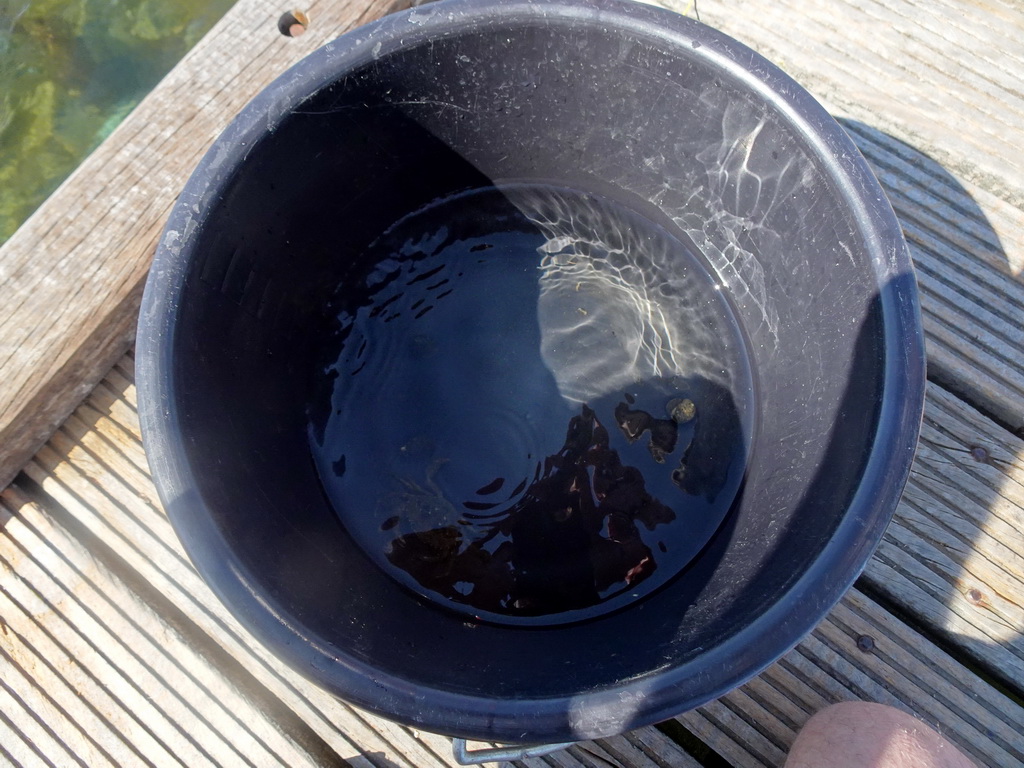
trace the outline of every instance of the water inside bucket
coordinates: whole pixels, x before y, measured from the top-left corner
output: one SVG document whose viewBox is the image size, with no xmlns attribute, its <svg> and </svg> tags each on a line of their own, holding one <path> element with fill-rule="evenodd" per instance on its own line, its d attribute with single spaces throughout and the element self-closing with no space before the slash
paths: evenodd
<svg viewBox="0 0 1024 768">
<path fill-rule="evenodd" d="M 508 624 L 559 624 L 591 618 L 640 600 L 684 570 L 721 526 L 740 488 L 756 418 L 754 384 L 744 338 L 724 290 L 689 248 L 653 222 L 606 198 L 541 184 L 514 184 L 474 190 L 439 200 L 395 223 L 370 246 L 361 276 L 339 287 L 332 310 L 337 322 L 317 371 L 331 404 L 328 418 L 310 416 L 310 446 L 325 491 L 346 529 L 376 565 L 424 598 L 482 619 Z"/>
</svg>

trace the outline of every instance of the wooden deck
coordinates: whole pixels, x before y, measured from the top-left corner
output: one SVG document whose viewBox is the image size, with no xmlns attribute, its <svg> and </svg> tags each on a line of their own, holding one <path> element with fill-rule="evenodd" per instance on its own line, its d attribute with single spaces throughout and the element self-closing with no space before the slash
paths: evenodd
<svg viewBox="0 0 1024 768">
<path fill-rule="evenodd" d="M 275 27 L 282 8 L 265 0 L 240 0 L 227 16 L 1 250 L 0 259 L 0 488 L 0 536 L 0 765 L 273 765 L 452 766 L 447 739 L 405 728 L 345 705 L 284 668 L 233 620 L 194 572 L 159 506 L 139 439 L 130 345 L 142 282 L 163 222 L 186 176 L 228 119 L 276 74 L 326 40 L 385 11 L 391 0 L 319 0 L 310 7 L 311 30 L 299 40 L 282 38 Z M 883 543 L 857 585 L 811 635 L 758 678 L 715 702 L 660 725 L 523 763 L 532 766 L 780 766 L 796 732 L 811 714 L 831 702 L 855 699 L 892 703 L 932 723 L 983 766 L 1024 766 L 1024 192 L 1024 6 L 998 0 L 740 0 L 730 3 L 699 0 L 701 19 L 756 48 L 796 77 L 840 119 L 877 173 L 902 222 L 918 269 L 928 345 L 930 379 L 922 438 L 910 483 Z"/>
</svg>

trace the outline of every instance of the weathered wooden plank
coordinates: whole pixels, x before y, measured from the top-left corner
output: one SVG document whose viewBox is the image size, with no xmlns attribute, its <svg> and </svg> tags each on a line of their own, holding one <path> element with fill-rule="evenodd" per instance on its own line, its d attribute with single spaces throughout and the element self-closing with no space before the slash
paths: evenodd
<svg viewBox="0 0 1024 768">
<path fill-rule="evenodd" d="M 138 764 L 142 758 L 139 747 L 151 753 L 164 755 L 168 765 L 174 764 L 174 759 L 162 744 L 110 695 L 97 678 L 76 665 L 74 657 L 61 641 L 43 628 L 33 627 L 32 613 L 5 589 L 0 594 L 0 612 L 4 614 L 3 654 L 9 674 L 4 677 L 23 700 L 31 699 L 33 693 L 44 697 L 82 737 L 72 744 L 82 755 L 89 746 L 105 759 L 97 764 Z M 127 736 L 134 731 L 134 738 Z"/>
<path fill-rule="evenodd" d="M 840 107 L 843 112 L 924 149 L 957 174 L 1003 196 L 1020 208 L 1024 189 L 1024 165 L 1014 149 L 1021 128 L 1011 120 L 1020 103 L 1019 76 L 1024 24 L 1021 11 L 1003 11 L 998 0 L 974 2 L 969 11 L 956 4 L 935 3 L 928 0 L 902 0 L 890 3 L 817 0 L 813 2 L 747 0 L 737 6 L 701 5 L 702 19 L 762 51 L 797 77 L 806 87 Z M 1003 85 L 981 95 L 959 79 L 980 68 L 974 52 L 980 49 L 1000 53 L 1001 70 L 1009 71 Z M 991 131 L 986 118 L 991 112 L 1006 115 L 1007 130 Z M 1001 16 L 1001 22 L 972 25 L 974 19 Z M 956 42 L 950 44 L 933 30 L 941 26 Z M 926 55 L 918 51 L 919 46 L 931 49 Z"/>
<path fill-rule="evenodd" d="M 725 697 L 679 717 L 681 723 L 736 768 L 758 768 L 783 764 L 785 753 L 778 745 L 767 739 L 757 729 L 754 723 L 745 716 L 756 717 L 758 713 L 752 710 L 748 716 L 743 707 L 747 696 L 741 692 L 735 692 L 734 700 L 739 706 L 739 714 L 726 704 Z"/>
<path fill-rule="evenodd" d="M 639 768 L 661 768 L 665 766 L 679 766 L 683 768 L 696 768 L 699 764 L 695 759 L 653 728 L 646 728 L 627 734 L 600 740 L 574 748 L 575 751 L 585 749 L 603 759 L 608 763 Z M 597 768 L 607 768 L 598 761 Z"/>
<path fill-rule="evenodd" d="M 144 697 L 178 732 L 169 737 L 166 746 L 187 757 L 197 747 L 205 764 L 314 765 L 313 759 L 282 736 L 277 724 L 269 720 L 261 708 L 238 693 L 202 654 L 181 641 L 174 629 L 89 555 L 82 545 L 33 504 L 22 503 L 0 532 L 0 559 L 6 572 L 0 580 L 0 592 L 23 610 L 4 611 L 11 628 L 30 640 L 46 631 L 71 653 L 72 663 L 90 673 L 128 709 L 136 706 L 136 697 Z M 35 715 L 50 728 L 59 728 L 63 746 L 91 766 L 105 763 L 78 729 L 59 709 L 44 701 L 39 707 L 39 692 L 29 689 L 27 695 L 36 699 Z M 166 755 L 149 753 L 147 743 L 136 744 L 143 759 L 159 763 Z M 153 712 L 143 712 L 147 729 L 153 722 Z M 46 755 L 53 760 L 56 751 L 48 748 Z M 136 729 L 122 735 L 134 739 Z M 18 724 L 31 723 L 27 718 L 18 718 Z"/>
<path fill-rule="evenodd" d="M 884 541 L 865 573 L 865 582 L 971 655 L 997 677 L 1018 688 L 1024 678 L 1024 441 L 997 427 L 965 403 L 940 388 L 931 385 L 919 450 L 910 482 Z"/>
<path fill-rule="evenodd" d="M 326 41 L 386 10 L 391 0 L 315 1 L 307 8 L 313 20 L 306 35 L 293 39 L 280 36 L 275 25 L 282 8 L 267 0 L 240 0 L 144 101 L 0 249 L 0 442 L 0 488 L 6 484 L 127 348 L 133 336 L 143 282 L 159 234 L 175 197 L 205 149 L 247 101 L 284 69 Z"/>
<path fill-rule="evenodd" d="M 698 763 L 690 754 L 684 751 L 681 747 L 655 728 L 644 728 L 626 734 L 624 738 L 628 739 L 635 747 L 641 750 L 657 765 L 661 768 L 694 768 Z"/>
<path fill-rule="evenodd" d="M 940 730 L 981 765 L 1024 765 L 1024 710 L 859 591 L 853 590 L 813 633 L 756 680 L 697 711 L 680 716 L 679 720 L 735 766 L 779 766 L 798 730 L 811 715 L 827 704 L 853 700 L 878 701 L 906 710 Z M 859 650 L 857 639 L 870 636 L 873 646 L 870 652 Z"/>
<path fill-rule="evenodd" d="M 54 732 L 47 719 L 27 704 L 7 679 L 22 687 L 29 687 L 18 669 L 8 661 L 6 655 L 0 653 L 0 765 L 76 765 L 82 768 L 89 768 L 88 764 Z M 111 765 L 97 754 L 96 766 Z M 48 715 L 53 716 L 52 706 Z"/>
</svg>

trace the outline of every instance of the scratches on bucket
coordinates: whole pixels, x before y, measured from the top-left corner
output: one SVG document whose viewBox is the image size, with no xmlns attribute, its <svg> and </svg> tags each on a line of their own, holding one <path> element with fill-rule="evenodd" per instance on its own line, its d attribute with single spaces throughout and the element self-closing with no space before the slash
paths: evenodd
<svg viewBox="0 0 1024 768">
<path fill-rule="evenodd" d="M 591 693 L 576 698 L 570 706 L 570 725 L 575 736 L 581 740 L 592 738 L 607 733 L 617 733 L 631 729 L 634 718 L 642 708 L 647 697 L 645 685 L 638 683 L 633 686 L 603 693 Z"/>
</svg>

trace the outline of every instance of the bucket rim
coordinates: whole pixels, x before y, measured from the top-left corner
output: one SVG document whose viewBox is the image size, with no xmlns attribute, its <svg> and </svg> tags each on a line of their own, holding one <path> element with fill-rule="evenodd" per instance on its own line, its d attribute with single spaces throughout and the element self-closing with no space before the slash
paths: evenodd
<svg viewBox="0 0 1024 768">
<path fill-rule="evenodd" d="M 877 180 L 845 131 L 803 87 L 754 51 L 710 27 L 663 9 L 625 0 L 444 0 L 380 19 L 330 42 L 293 66 L 252 100 L 213 144 L 185 186 L 163 232 L 144 294 L 138 332 L 138 401 L 144 446 L 158 493 L 189 556 L 219 599 L 279 658 L 345 700 L 397 721 L 456 736 L 497 741 L 564 741 L 604 737 L 662 720 L 711 701 L 755 676 L 798 643 L 844 595 L 867 564 L 893 514 L 910 471 L 923 411 L 925 384 L 924 343 L 913 266 L 898 221 Z M 873 446 L 888 445 L 887 451 L 873 449 L 858 490 L 829 542 L 781 600 L 699 659 L 699 671 L 689 663 L 578 695 L 537 699 L 501 699 L 429 689 L 398 679 L 332 646 L 318 645 L 266 595 L 232 552 L 199 496 L 179 430 L 173 378 L 173 316 L 180 305 L 190 247 L 194 247 L 208 203 L 217 199 L 252 146 L 303 101 L 345 73 L 396 50 L 418 46 L 433 38 L 494 24 L 542 22 L 554 19 L 611 26 L 665 41 L 733 77 L 770 102 L 816 151 L 815 160 L 841 191 L 855 215 L 876 272 L 885 348 L 881 405 Z"/>
</svg>

